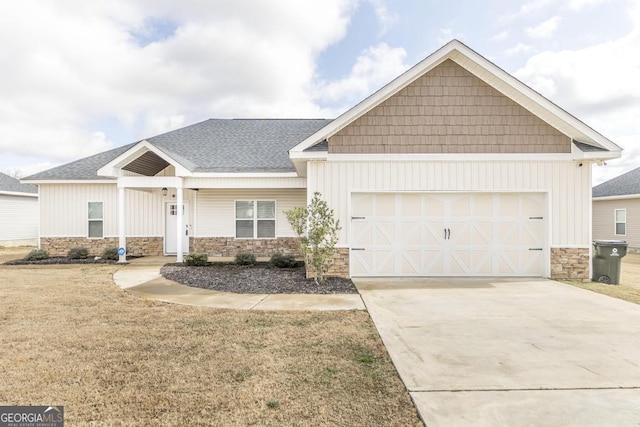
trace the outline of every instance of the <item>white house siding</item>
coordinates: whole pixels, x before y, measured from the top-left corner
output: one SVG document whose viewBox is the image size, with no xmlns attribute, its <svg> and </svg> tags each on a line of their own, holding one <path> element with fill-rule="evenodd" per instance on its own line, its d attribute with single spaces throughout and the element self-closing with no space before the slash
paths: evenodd
<svg viewBox="0 0 640 427">
<path fill-rule="evenodd" d="M 622 240 L 627 241 L 629 249 L 635 251 L 640 251 L 640 196 L 633 198 L 624 198 L 613 200 L 600 200 L 594 199 L 593 204 L 593 240 Z M 626 209 L 626 217 L 627 219 L 625 236 L 615 235 L 614 211 L 617 209 Z"/>
<path fill-rule="evenodd" d="M 589 228 L 590 182 L 590 168 L 588 163 L 581 167 L 575 162 L 543 161 L 381 161 L 313 161 L 308 163 L 308 196 L 312 196 L 313 192 L 319 191 L 336 213 L 342 225 L 339 245 L 348 246 L 350 204 L 349 193 L 357 191 L 526 191 L 548 192 L 550 204 L 551 247 L 575 247 L 588 248 L 590 244 Z"/>
<path fill-rule="evenodd" d="M 72 184 L 40 185 L 41 237 L 86 237 L 88 225 L 87 210 L 88 202 L 103 202 L 104 216 L 104 237 L 118 237 L 117 188 L 115 184 Z M 126 189 L 126 209 L 127 213 L 126 234 L 131 237 L 163 236 L 163 221 L 164 203 L 175 199 L 171 197 L 173 192 L 163 198 L 160 189 Z M 195 198 L 192 191 L 185 191 L 185 201 L 189 201 L 192 206 Z"/>
<path fill-rule="evenodd" d="M 287 221 L 284 211 L 297 207 L 306 205 L 306 189 L 201 189 L 197 194 L 196 220 L 197 228 L 195 237 L 235 237 L 235 200 L 276 200 L 276 237 L 296 237 Z"/>
<path fill-rule="evenodd" d="M 38 197 L 27 197 L 12 195 L 0 195 L 0 246 L 7 246 L 15 244 L 36 244 L 38 235 Z"/>
</svg>

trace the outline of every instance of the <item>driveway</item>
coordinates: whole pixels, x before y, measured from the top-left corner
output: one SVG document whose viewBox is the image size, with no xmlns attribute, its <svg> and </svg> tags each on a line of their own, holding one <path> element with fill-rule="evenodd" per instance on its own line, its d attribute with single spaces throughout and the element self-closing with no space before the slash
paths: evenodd
<svg viewBox="0 0 640 427">
<path fill-rule="evenodd" d="M 386 279 L 356 280 L 356 284 L 398 371 L 427 426 L 484 425 L 523 425 L 640 426 L 640 306 L 549 280 L 425 279 Z"/>
</svg>

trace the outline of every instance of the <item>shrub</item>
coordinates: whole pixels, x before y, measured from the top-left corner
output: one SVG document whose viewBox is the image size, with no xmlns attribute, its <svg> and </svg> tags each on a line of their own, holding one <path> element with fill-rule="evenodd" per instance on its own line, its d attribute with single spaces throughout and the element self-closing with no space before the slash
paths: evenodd
<svg viewBox="0 0 640 427">
<path fill-rule="evenodd" d="M 270 264 L 272 267 L 283 268 L 291 268 L 296 267 L 297 264 L 293 256 L 287 256 L 280 253 L 274 253 L 270 259 Z"/>
<path fill-rule="evenodd" d="M 235 263 L 239 265 L 253 265 L 256 263 L 256 259 L 255 255 L 248 253 L 238 253 L 235 257 Z"/>
<path fill-rule="evenodd" d="M 298 238 L 298 242 L 308 268 L 313 273 L 316 284 L 321 284 L 333 263 L 333 257 L 336 251 L 336 245 L 338 241 L 338 233 L 341 228 L 334 212 L 322 198 L 320 193 L 315 192 L 311 203 L 305 207 L 297 207 L 285 212 L 287 219 Z"/>
<path fill-rule="evenodd" d="M 102 259 L 109 260 L 118 260 L 119 258 L 118 252 L 118 248 L 114 247 L 112 248 L 108 248 L 104 249 L 100 256 Z"/>
<path fill-rule="evenodd" d="M 192 253 L 187 255 L 184 259 L 185 264 L 188 266 L 206 266 L 208 262 L 208 254 L 206 253 Z"/>
<path fill-rule="evenodd" d="M 84 247 L 71 247 L 67 253 L 67 258 L 72 259 L 85 259 L 89 257 L 88 249 Z"/>
<path fill-rule="evenodd" d="M 48 251 L 41 249 L 34 249 L 28 253 L 24 258 L 24 260 L 29 261 L 36 261 L 48 259 L 50 257 Z"/>
</svg>

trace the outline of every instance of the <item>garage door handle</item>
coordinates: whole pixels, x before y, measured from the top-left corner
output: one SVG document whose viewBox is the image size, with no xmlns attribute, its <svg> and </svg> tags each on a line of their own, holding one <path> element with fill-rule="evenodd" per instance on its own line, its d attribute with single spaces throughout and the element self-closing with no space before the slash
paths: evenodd
<svg viewBox="0 0 640 427">
<path fill-rule="evenodd" d="M 362 220 L 366 218 L 363 216 L 352 216 L 351 219 L 354 220 Z"/>
<path fill-rule="evenodd" d="M 364 248 L 351 248 L 352 251 L 363 251 L 366 249 Z"/>
<path fill-rule="evenodd" d="M 450 237 L 451 233 L 450 228 L 445 228 L 444 231 L 444 240 L 450 240 Z"/>
<path fill-rule="evenodd" d="M 542 248 L 529 248 L 530 251 L 541 251 L 544 249 Z"/>
<path fill-rule="evenodd" d="M 530 219 L 534 219 L 541 220 L 544 218 L 541 216 L 532 216 L 530 217 L 528 218 Z"/>
</svg>

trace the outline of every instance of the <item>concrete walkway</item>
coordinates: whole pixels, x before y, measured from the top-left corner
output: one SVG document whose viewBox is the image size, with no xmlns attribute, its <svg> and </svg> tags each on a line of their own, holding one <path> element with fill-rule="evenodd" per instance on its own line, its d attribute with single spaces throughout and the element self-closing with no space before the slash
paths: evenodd
<svg viewBox="0 0 640 427">
<path fill-rule="evenodd" d="M 428 426 L 519 426 L 530 425 L 559 426 L 640 426 L 640 306 L 596 293 L 548 280 L 426 279 L 375 279 L 371 280 L 354 280 L 400 376 L 410 393 L 422 418 Z"/>
<path fill-rule="evenodd" d="M 175 257 L 143 257 L 132 261 L 121 268 L 115 273 L 113 278 L 116 285 L 127 291 L 147 298 L 166 302 L 189 305 L 228 309 L 257 310 L 314 311 L 321 311 L 365 309 L 364 304 L 359 294 L 331 294 L 327 295 L 311 294 L 240 294 L 216 291 L 186 286 L 166 279 L 160 275 L 160 269 L 164 264 L 175 262 Z"/>
</svg>

